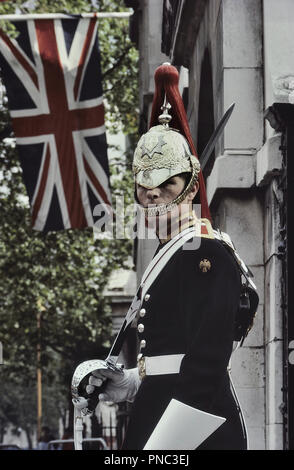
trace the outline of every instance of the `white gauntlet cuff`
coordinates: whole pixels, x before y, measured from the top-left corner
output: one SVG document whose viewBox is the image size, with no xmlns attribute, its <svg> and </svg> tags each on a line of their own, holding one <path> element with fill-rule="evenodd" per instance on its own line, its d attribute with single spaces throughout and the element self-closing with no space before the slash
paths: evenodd
<svg viewBox="0 0 294 470">
<path fill-rule="evenodd" d="M 133 402 L 137 393 L 138 390 L 141 384 L 141 380 L 139 376 L 138 368 L 136 366 L 135 368 L 129 369 L 125 369 L 124 371 L 126 375 L 126 380 L 127 378 L 129 387 L 126 400 L 129 402 Z"/>
</svg>

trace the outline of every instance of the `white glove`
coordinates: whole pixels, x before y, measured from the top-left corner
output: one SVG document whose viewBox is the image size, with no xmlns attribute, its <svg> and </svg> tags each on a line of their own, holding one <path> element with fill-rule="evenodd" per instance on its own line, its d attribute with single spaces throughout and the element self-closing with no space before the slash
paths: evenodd
<svg viewBox="0 0 294 470">
<path fill-rule="evenodd" d="M 89 379 L 89 384 L 86 389 L 87 393 L 89 394 L 93 393 L 95 386 L 100 387 L 105 380 L 108 379 L 104 392 L 99 394 L 99 400 L 104 401 L 110 401 L 116 403 L 127 401 L 131 402 L 133 401 L 141 383 L 137 367 L 132 369 L 123 369 L 120 371 L 113 371 L 109 369 L 100 369 L 93 371 Z"/>
</svg>

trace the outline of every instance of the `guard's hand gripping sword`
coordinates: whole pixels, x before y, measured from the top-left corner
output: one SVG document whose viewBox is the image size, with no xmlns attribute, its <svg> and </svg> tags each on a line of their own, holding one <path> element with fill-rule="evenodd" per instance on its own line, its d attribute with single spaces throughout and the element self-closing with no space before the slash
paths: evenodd
<svg viewBox="0 0 294 470">
<path fill-rule="evenodd" d="M 97 359 L 85 361 L 78 366 L 73 374 L 71 386 L 72 400 L 74 407 L 74 440 L 75 450 L 82 450 L 82 446 L 83 416 L 90 415 L 93 413 L 99 401 L 99 395 L 105 387 L 106 381 L 99 387 L 95 387 L 95 391 L 90 394 L 87 393 L 86 388 L 88 384 L 88 380 L 93 371 L 98 370 L 106 369 L 114 371 L 118 373 L 122 372 L 123 366 L 116 364 L 128 330 L 141 304 L 140 295 L 141 290 L 140 287 L 128 311 L 118 334 L 106 359 L 102 360 Z"/>
</svg>

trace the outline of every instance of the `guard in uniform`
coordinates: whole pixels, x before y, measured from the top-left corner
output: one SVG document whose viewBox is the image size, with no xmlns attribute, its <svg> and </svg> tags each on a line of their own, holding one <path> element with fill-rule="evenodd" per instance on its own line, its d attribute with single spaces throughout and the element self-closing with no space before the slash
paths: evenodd
<svg viewBox="0 0 294 470">
<path fill-rule="evenodd" d="M 95 370 L 89 380 L 88 393 L 106 379 L 105 388 L 98 398 L 113 401 L 133 401 L 130 419 L 122 449 L 172 449 L 243 450 L 247 448 L 246 430 L 242 414 L 229 376 L 229 363 L 234 343 L 247 333 L 248 324 L 239 337 L 240 317 L 246 310 L 246 301 L 251 300 L 250 311 L 256 311 L 258 298 L 249 296 L 246 287 L 254 288 L 249 286 L 248 271 L 236 253 L 228 236 L 212 229 L 201 170 L 192 141 L 186 117 L 177 86 L 178 75 L 176 69 L 168 64 L 157 68 L 155 77 L 157 86 L 154 101 L 150 130 L 142 136 L 135 151 L 133 167 L 136 186 L 136 200 L 144 209 L 147 220 L 151 217 L 157 221 L 164 216 L 168 222 L 168 231 L 164 238 L 160 236 L 159 248 L 144 275 L 140 289 L 140 305 L 137 312 L 137 326 L 140 349 L 138 357 L 138 368 L 124 370 L 120 373 L 109 370 Z M 192 210 L 192 203 L 197 193 L 200 198 L 203 218 L 199 221 Z M 158 106 L 165 100 L 163 112 L 159 117 Z M 160 124 L 156 125 L 158 117 Z"/>
</svg>

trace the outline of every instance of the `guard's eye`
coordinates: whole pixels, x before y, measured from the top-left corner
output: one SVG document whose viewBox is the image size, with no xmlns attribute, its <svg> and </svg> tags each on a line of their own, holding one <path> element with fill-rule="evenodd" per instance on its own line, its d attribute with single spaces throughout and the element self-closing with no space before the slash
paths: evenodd
<svg viewBox="0 0 294 470">
<path fill-rule="evenodd" d="M 161 184 L 159 186 L 160 188 L 170 185 L 174 184 L 174 182 L 173 178 L 171 178 L 165 181 Z"/>
</svg>

